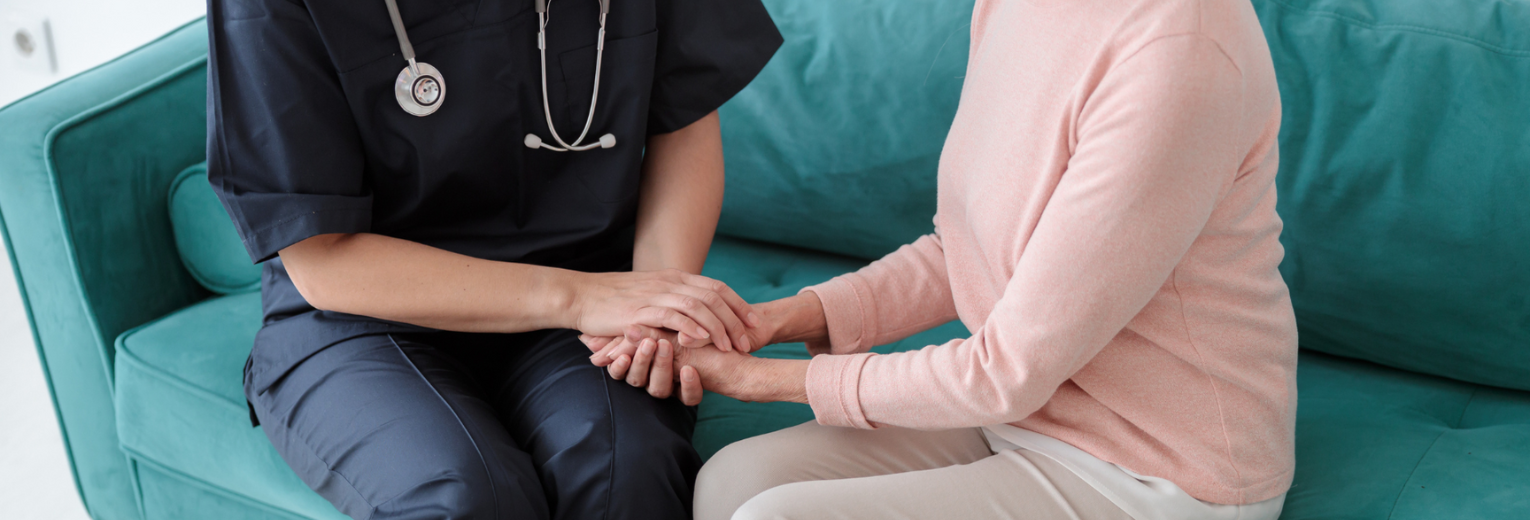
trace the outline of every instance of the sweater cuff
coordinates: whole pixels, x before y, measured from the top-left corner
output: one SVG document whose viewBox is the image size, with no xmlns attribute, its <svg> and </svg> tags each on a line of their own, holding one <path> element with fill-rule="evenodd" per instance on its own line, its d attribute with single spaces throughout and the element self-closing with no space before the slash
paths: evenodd
<svg viewBox="0 0 1530 520">
<path fill-rule="evenodd" d="M 876 429 L 864 416 L 859 399 L 859 381 L 862 369 L 867 360 L 876 354 L 870 353 L 849 355 L 821 355 L 813 357 L 808 367 L 806 386 L 808 401 L 819 423 L 826 426 L 851 427 L 862 429 Z"/>
<path fill-rule="evenodd" d="M 847 274 L 820 284 L 804 288 L 798 293 L 811 292 L 817 295 L 823 305 L 829 340 L 829 345 L 821 345 L 816 342 L 809 342 L 808 347 L 811 352 L 826 352 L 834 354 L 851 354 L 869 350 L 871 338 L 867 331 L 867 310 L 857 292 L 857 288 Z"/>
</svg>

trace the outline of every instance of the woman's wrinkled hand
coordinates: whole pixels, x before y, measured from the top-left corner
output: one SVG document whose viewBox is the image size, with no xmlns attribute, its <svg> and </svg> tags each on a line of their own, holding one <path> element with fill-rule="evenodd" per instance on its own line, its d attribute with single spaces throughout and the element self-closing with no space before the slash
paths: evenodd
<svg viewBox="0 0 1530 520">
<path fill-rule="evenodd" d="M 674 345 L 692 347 L 714 344 L 723 350 L 750 347 L 749 332 L 762 321 L 748 304 L 724 283 L 702 276 L 671 269 L 662 271 L 588 274 L 575 294 L 573 303 L 578 317 L 576 327 L 583 334 L 598 337 L 618 337 L 640 335 L 631 331 L 655 331 L 667 329 L 679 333 L 671 340 Z"/>
</svg>

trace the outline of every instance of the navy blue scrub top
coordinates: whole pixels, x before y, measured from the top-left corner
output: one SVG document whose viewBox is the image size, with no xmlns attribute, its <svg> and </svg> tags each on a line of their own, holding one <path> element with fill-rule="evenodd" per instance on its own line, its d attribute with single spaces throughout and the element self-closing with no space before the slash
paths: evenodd
<svg viewBox="0 0 1530 520">
<path fill-rule="evenodd" d="M 475 257 L 588 271 L 630 270 L 641 160 L 647 136 L 679 130 L 715 110 L 752 80 L 781 44 L 781 37 L 759 0 L 611 0 L 598 103 L 588 142 L 607 132 L 617 137 L 615 148 L 570 153 L 528 149 L 521 143 L 528 132 L 552 142 L 543 113 L 534 0 L 399 0 L 399 9 L 418 58 L 439 68 L 447 89 L 443 105 L 435 114 L 419 118 L 402 111 L 393 94 L 393 81 L 405 65 L 383 0 L 212 0 L 209 4 L 209 179 L 235 224 L 252 261 L 265 262 L 262 287 L 265 322 L 255 348 L 279 347 L 261 357 L 294 361 L 338 341 L 369 334 L 425 331 L 410 325 L 314 309 L 299 295 L 276 254 L 283 248 L 318 234 L 370 232 L 408 240 Z M 597 0 L 558 0 L 551 3 L 547 40 L 547 86 L 553 121 L 566 141 L 578 136 L 587 116 L 594 72 L 598 11 Z"/>
</svg>

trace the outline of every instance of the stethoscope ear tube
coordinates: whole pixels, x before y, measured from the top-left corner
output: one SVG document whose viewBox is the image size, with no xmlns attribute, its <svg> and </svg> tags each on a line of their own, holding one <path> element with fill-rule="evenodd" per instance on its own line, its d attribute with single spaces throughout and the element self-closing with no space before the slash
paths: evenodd
<svg viewBox="0 0 1530 520">
<path fill-rule="evenodd" d="M 546 46 L 545 41 L 546 27 L 550 18 L 545 6 L 539 4 L 538 21 L 539 26 L 538 43 L 544 116 L 551 135 L 557 146 L 546 143 L 536 134 L 528 134 L 524 142 L 528 148 L 540 148 L 555 151 L 582 151 L 598 148 L 609 148 L 615 146 L 615 136 L 608 133 L 600 137 L 598 142 L 585 145 L 580 144 L 587 135 L 592 124 L 597 105 L 603 56 L 606 14 L 609 0 L 600 0 L 602 10 L 597 40 L 597 56 L 589 110 L 585 124 L 580 134 L 571 144 L 564 141 L 558 133 L 552 119 L 547 90 Z"/>
</svg>

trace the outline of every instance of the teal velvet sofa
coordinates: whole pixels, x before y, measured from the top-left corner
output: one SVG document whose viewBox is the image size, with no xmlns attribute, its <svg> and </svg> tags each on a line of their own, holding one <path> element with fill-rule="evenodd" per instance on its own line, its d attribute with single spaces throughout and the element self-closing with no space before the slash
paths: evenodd
<svg viewBox="0 0 1530 520">
<path fill-rule="evenodd" d="M 1284 519 L 1530 519 L 1530 4 L 1520 0 L 1253 0 L 1272 50 L 1284 105 L 1279 186 L 1287 256 L 1281 268 L 1291 288 L 1301 333 L 1296 475 Z M 0 109 L 0 217 L 82 498 L 95 519 L 340 518 L 335 510 L 301 483 L 247 419 L 239 375 L 261 315 L 254 273 L 195 166 L 204 159 L 206 30 L 196 21 L 121 58 Z M 723 220 L 705 272 L 729 283 L 752 302 L 776 298 L 860 266 L 931 229 L 937 158 L 959 97 L 968 41 L 971 0 L 767 0 L 787 42 L 759 79 L 722 110 L 729 180 Z M 711 394 L 701 408 L 694 442 L 705 457 L 735 440 L 811 419 L 801 404 L 746 404 Z M 879 351 L 911 349 L 967 333 L 954 322 Z M 762 355 L 803 358 L 801 345 L 776 345 Z"/>
</svg>

